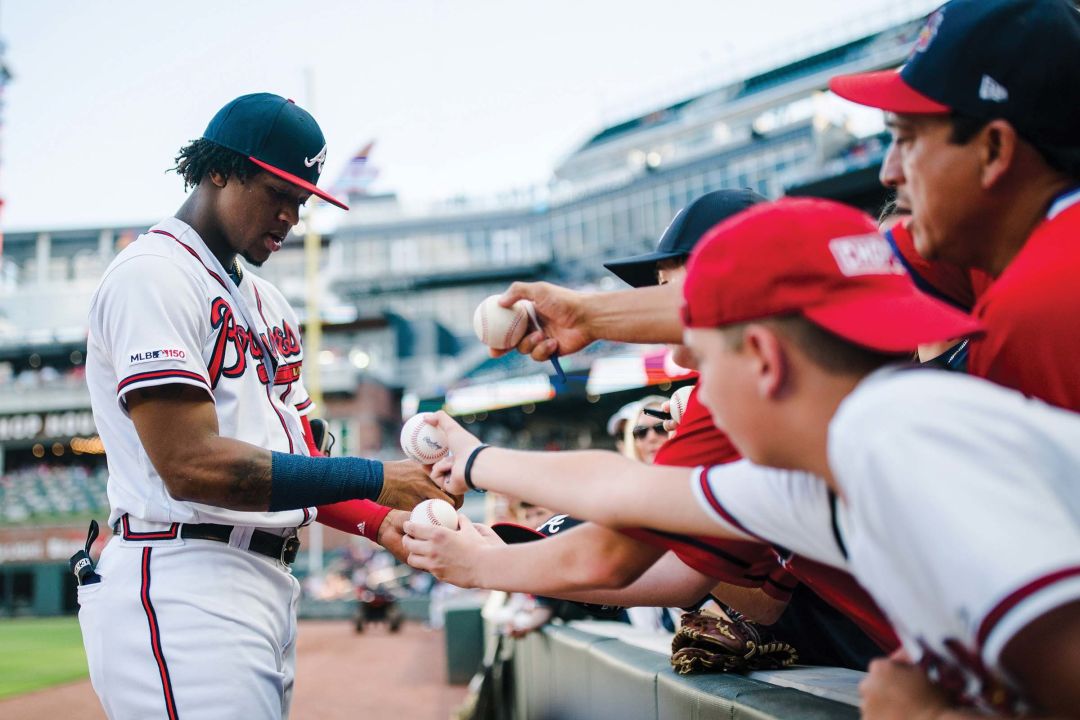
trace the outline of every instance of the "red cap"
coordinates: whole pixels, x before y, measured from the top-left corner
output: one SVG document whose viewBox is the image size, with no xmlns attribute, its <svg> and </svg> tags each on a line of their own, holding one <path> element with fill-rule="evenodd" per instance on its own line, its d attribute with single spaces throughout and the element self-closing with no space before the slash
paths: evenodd
<svg viewBox="0 0 1080 720">
<path fill-rule="evenodd" d="M 683 323 L 687 328 L 714 328 L 773 316 L 800 314 L 815 324 L 859 346 L 887 353 L 911 352 L 920 344 L 969 336 L 981 332 L 981 325 L 968 315 L 919 291 L 869 216 L 849 206 L 826 200 L 799 198 L 758 205 L 713 228 L 698 245 L 690 261 L 684 287 Z"/>
<path fill-rule="evenodd" d="M 829 87 L 836 95 L 856 103 L 880 109 L 889 112 L 905 114 L 943 114 L 951 111 L 950 107 L 935 101 L 912 88 L 904 79 L 899 70 L 887 70 L 834 77 L 829 82 Z"/>
</svg>

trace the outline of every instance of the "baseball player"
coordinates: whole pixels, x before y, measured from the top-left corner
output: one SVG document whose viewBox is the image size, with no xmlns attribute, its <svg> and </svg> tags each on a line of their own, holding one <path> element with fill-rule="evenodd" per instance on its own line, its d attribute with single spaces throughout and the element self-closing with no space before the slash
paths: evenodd
<svg viewBox="0 0 1080 720">
<path fill-rule="evenodd" d="M 889 616 L 913 665 L 876 661 L 863 687 L 865 717 L 942 717 L 955 703 L 1012 713 L 1033 709 L 1074 717 L 1080 704 L 1080 659 L 1072 649 L 1080 639 L 1080 495 L 1074 477 L 1080 466 L 1080 417 L 974 377 L 895 364 L 896 357 L 920 343 L 975 335 L 981 328 L 970 316 L 919 293 L 867 216 L 835 202 L 802 199 L 759 206 L 715 228 L 692 260 L 683 292 L 687 343 L 699 361 L 705 404 L 748 461 L 691 470 L 637 466 L 604 452 L 541 454 L 486 448 L 442 412 L 436 421 L 447 434 L 453 457 L 434 466 L 449 488 L 494 489 L 613 526 L 642 525 L 664 530 L 761 539 L 854 574 Z M 445 530 L 407 525 L 406 548 L 417 553 Z M 618 473 L 623 493 L 615 494 L 603 479 Z"/>
<path fill-rule="evenodd" d="M 970 342 L 967 371 L 1059 406 L 1080 412 L 1080 366 L 1074 361 L 1078 350 L 1073 315 L 1061 309 L 1080 307 L 1080 289 L 1074 279 L 1080 261 L 1080 149 L 1080 106 L 1069 89 L 1080 87 L 1080 10 L 1067 0 L 952 0 L 931 15 L 903 69 L 833 78 L 829 87 L 843 98 L 884 110 L 893 139 L 880 173 L 882 183 L 896 190 L 899 210 L 910 212 L 915 249 L 931 263 L 915 269 L 936 290 L 948 292 L 949 271 L 934 265 L 952 263 L 971 272 L 970 283 L 978 298 L 973 313 L 985 324 L 985 335 Z"/>
<path fill-rule="evenodd" d="M 315 186 L 327 157 L 323 134 L 311 115 L 283 97 L 261 92 L 236 98 L 214 116 L 202 137 L 179 151 L 177 170 L 193 190 L 177 213 L 152 228 L 114 258 L 91 301 L 86 373 L 94 414 L 108 456 L 111 540 L 100 555 L 96 582 L 79 585 L 80 620 L 93 686 L 110 718 L 279 718 L 288 715 L 294 672 L 298 583 L 288 569 L 298 552 L 297 529 L 324 512 L 329 522 L 395 547 L 404 513 L 372 503 L 408 509 L 426 497 L 446 497 L 415 462 L 383 463 L 357 458 L 317 458 L 307 417 L 312 405 L 302 383 L 303 350 L 298 318 L 277 289 L 248 270 L 239 257 L 257 268 L 281 247 L 311 194 L 345 207 Z"/>
</svg>

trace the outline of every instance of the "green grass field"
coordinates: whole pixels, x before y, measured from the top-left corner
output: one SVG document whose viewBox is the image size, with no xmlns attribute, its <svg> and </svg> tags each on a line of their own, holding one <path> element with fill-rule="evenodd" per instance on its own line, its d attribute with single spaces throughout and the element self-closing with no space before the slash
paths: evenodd
<svg viewBox="0 0 1080 720">
<path fill-rule="evenodd" d="M 0 619 L 0 699 L 86 677 L 88 672 L 79 626 L 76 617 L 56 618 Z"/>
</svg>

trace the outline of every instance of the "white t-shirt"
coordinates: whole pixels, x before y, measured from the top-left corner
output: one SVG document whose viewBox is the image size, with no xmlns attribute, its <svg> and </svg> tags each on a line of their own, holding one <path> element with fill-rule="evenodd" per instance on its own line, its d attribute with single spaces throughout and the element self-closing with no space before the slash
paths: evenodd
<svg viewBox="0 0 1080 720">
<path fill-rule="evenodd" d="M 300 379 L 303 356 L 298 318 L 278 290 L 246 269 L 239 287 L 227 276 L 194 229 L 174 217 L 164 220 L 119 253 L 107 269 L 91 301 L 86 373 L 95 420 L 106 450 L 109 472 L 110 525 L 127 512 L 133 518 L 154 522 L 208 522 L 257 527 L 296 527 L 314 518 L 314 509 L 273 512 L 241 512 L 172 498 L 142 446 L 126 408 L 125 394 L 135 388 L 181 383 L 205 390 L 214 401 L 221 436 L 238 439 L 269 450 L 307 454 L 300 417 L 311 409 L 311 401 Z M 262 347 L 269 347 L 276 366 L 271 384 L 263 357 Z"/>
<path fill-rule="evenodd" d="M 998 663 L 1003 646 L 1024 626 L 1054 608 L 1080 597 L 1080 417 L 979 379 L 941 371 L 889 368 L 870 375 L 842 402 L 829 427 L 828 461 L 845 499 L 837 501 L 821 479 L 806 473 L 757 467 L 745 462 L 698 471 L 693 481 L 698 500 L 724 524 L 811 558 L 850 571 L 882 607 L 908 651 L 941 685 L 986 707 L 1008 707 L 1014 700 L 1004 696 L 1010 681 Z"/>
</svg>

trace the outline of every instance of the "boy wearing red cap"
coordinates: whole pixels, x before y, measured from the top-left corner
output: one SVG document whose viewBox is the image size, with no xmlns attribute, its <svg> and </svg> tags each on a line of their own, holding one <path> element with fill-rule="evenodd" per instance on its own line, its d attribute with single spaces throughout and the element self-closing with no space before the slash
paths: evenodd
<svg viewBox="0 0 1080 720">
<path fill-rule="evenodd" d="M 895 662 L 876 662 L 865 685 L 864 713 L 869 717 L 944 716 L 956 702 L 998 711 L 1044 710 L 1068 715 L 1080 706 L 1080 660 L 1072 650 L 1080 640 L 1080 495 L 1073 479 L 1080 464 L 1080 418 L 975 378 L 895 365 L 897 356 L 924 342 L 975 335 L 981 329 L 972 318 L 917 291 L 868 217 L 842 205 L 819 200 L 789 200 L 753 209 L 715 228 L 693 258 L 684 288 L 686 340 L 700 363 L 704 399 L 716 422 L 750 461 L 690 471 L 673 468 L 633 468 L 604 453 L 528 454 L 486 448 L 443 414 L 437 422 L 448 434 L 454 457 L 434 467 L 449 489 L 498 489 L 612 526 L 641 525 L 663 530 L 764 539 L 800 555 L 852 572 L 880 604 L 898 631 L 907 654 L 938 687 L 931 687 L 916 668 Z M 421 555 L 439 530 L 407 526 L 406 548 Z M 623 493 L 615 496 L 601 479 L 621 472 Z"/>
</svg>

